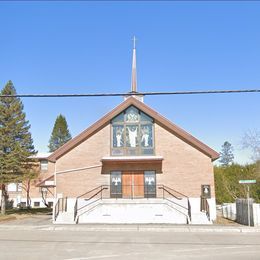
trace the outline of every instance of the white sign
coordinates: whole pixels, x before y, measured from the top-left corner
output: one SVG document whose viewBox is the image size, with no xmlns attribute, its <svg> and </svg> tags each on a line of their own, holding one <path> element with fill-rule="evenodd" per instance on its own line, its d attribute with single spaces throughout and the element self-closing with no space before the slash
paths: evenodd
<svg viewBox="0 0 260 260">
<path fill-rule="evenodd" d="M 239 184 L 255 184 L 256 182 L 256 180 L 239 180 Z"/>
</svg>

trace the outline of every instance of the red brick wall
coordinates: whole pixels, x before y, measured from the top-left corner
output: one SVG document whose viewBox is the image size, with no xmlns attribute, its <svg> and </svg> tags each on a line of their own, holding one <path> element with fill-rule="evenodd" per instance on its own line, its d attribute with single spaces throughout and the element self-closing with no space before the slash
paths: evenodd
<svg viewBox="0 0 260 260">
<path fill-rule="evenodd" d="M 201 184 L 207 184 L 211 185 L 211 194 L 213 198 L 215 196 L 214 187 L 214 183 L 213 166 L 210 158 L 191 146 L 159 126 L 155 124 L 155 135 L 156 155 L 163 156 L 163 174 L 157 174 L 157 183 L 166 185 L 174 189 L 183 193 L 189 197 L 199 197 L 201 194 Z"/>
<path fill-rule="evenodd" d="M 56 168 L 57 172 L 67 170 L 73 169 L 93 166 L 97 165 L 101 165 L 101 160 L 103 156 L 110 156 L 110 126 L 108 125 L 66 154 L 57 160 L 56 164 Z M 80 171 L 71 172 L 67 173 L 57 174 L 57 193 L 61 193 L 65 196 L 71 197 L 75 197 L 84 193 L 100 185 L 105 184 L 109 184 L 109 175 L 101 175 L 101 167 L 94 168 Z"/>
<path fill-rule="evenodd" d="M 155 141 L 156 155 L 163 156 L 163 173 L 157 175 L 157 184 L 164 184 L 185 194 L 190 197 L 199 197 L 201 193 L 201 184 L 211 184 L 211 195 L 214 197 L 214 187 L 213 166 L 210 158 L 164 129 L 158 125 L 155 125 Z M 110 155 L 110 126 L 108 125 L 101 130 L 57 160 L 56 165 L 56 172 L 73 169 L 101 165 L 101 157 Z M 57 174 L 57 193 L 62 193 L 62 196 L 75 197 L 102 184 L 110 184 L 109 175 L 101 174 L 101 167 L 77 171 Z"/>
</svg>

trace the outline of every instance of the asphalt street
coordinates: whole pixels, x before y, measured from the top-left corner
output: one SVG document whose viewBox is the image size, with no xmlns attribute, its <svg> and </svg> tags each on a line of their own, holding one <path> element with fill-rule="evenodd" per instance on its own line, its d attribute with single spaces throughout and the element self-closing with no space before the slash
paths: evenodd
<svg viewBox="0 0 260 260">
<path fill-rule="evenodd" d="M 46 259 L 85 260 L 89 259 L 106 260 L 117 260 L 121 259 L 126 260 L 138 259 L 142 260 L 181 259 L 218 259 L 239 259 L 253 259 L 260 260 L 260 228 L 248 228 L 244 226 L 225 226 L 213 225 L 203 226 L 181 225 L 53 225 L 51 219 L 51 215 L 37 215 L 27 218 L 0 223 L 0 259 L 8 260 L 9 259 Z"/>
<path fill-rule="evenodd" d="M 126 260 L 135 259 L 147 259 L 151 260 L 158 259 L 222 259 L 253 259 L 260 260 L 260 233 L 246 233 L 188 232 L 134 231 L 80 231 L 58 230 L 15 230 L 11 229 L 7 230 L 0 230 L 0 259 L 64 259 L 68 260 L 105 259 L 122 259 Z"/>
</svg>

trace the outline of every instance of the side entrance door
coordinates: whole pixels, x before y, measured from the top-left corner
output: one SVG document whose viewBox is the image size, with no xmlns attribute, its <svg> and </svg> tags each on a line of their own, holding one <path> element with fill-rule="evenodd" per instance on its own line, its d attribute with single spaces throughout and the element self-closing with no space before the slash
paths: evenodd
<svg viewBox="0 0 260 260">
<path fill-rule="evenodd" d="M 142 172 L 123 172 L 122 177 L 122 192 L 123 198 L 143 198 L 144 196 L 144 173 Z"/>
</svg>

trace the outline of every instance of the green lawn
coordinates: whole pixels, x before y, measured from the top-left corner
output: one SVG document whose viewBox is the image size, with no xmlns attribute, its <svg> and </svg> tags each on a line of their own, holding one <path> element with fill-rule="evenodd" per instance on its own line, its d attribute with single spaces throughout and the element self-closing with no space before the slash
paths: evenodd
<svg viewBox="0 0 260 260">
<path fill-rule="evenodd" d="M 26 209 L 28 208 L 20 209 L 15 208 L 13 209 L 7 209 L 5 215 L 1 215 L 0 213 L 0 221 L 16 219 L 20 217 L 24 217 L 37 214 L 50 214 L 52 213 L 52 209 L 50 208 L 34 208 Z"/>
<path fill-rule="evenodd" d="M 22 208 L 24 209 L 12 208 L 14 209 L 10 209 L 6 210 L 6 214 L 8 215 L 13 214 L 20 214 L 18 215 L 25 214 L 38 214 L 51 213 L 52 211 L 52 209 L 50 208 Z"/>
</svg>

